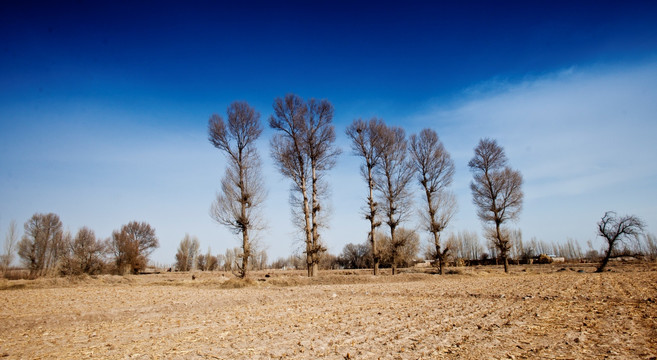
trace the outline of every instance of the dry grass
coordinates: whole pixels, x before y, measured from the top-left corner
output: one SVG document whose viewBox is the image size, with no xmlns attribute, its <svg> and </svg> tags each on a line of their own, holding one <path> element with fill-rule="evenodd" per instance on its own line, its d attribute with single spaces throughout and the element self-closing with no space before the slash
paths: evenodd
<svg viewBox="0 0 657 360">
<path fill-rule="evenodd" d="M 628 358 L 649 359 L 657 355 L 657 267 L 653 264 L 615 264 L 610 272 L 595 274 L 593 265 L 560 264 L 533 266 L 513 266 L 511 274 L 504 274 L 499 267 L 449 268 L 455 273 L 444 276 L 412 271 L 396 276 L 371 276 L 368 270 L 324 272 L 318 278 L 307 279 L 302 271 L 274 271 L 253 273 L 249 280 L 239 280 L 226 273 L 171 273 L 125 277 L 109 276 L 0 281 L 0 322 L 0 354 L 9 358 L 72 358 L 201 359 L 206 358 L 235 359 L 308 358 L 355 359 L 506 358 Z"/>
</svg>

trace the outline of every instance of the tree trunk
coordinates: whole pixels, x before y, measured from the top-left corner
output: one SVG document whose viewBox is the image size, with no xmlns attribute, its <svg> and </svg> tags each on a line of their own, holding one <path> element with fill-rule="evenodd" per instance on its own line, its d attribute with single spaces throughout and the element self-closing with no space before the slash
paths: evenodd
<svg viewBox="0 0 657 360">
<path fill-rule="evenodd" d="M 391 232 L 391 237 L 392 257 L 392 275 L 396 275 L 397 271 L 397 249 L 395 239 L 395 230 L 396 226 L 390 226 Z M 390 217 L 391 222 L 392 221 L 392 217 Z"/>
<path fill-rule="evenodd" d="M 240 278 L 247 278 L 248 264 L 250 253 L 248 230 L 246 220 L 247 195 L 245 187 L 242 149 L 239 149 L 239 156 L 238 160 L 239 174 L 240 202 L 241 231 L 243 240 L 242 249 L 243 254 L 242 265 L 240 272 Z M 209 262 L 209 259 L 205 260 Z"/>
<path fill-rule="evenodd" d="M 496 227 L 497 245 L 498 249 L 500 252 L 500 257 L 501 257 L 503 261 L 504 269 L 505 273 L 509 273 L 508 268 L 509 267 L 507 255 L 507 246 L 506 241 L 503 240 L 502 237 L 500 229 L 500 224 L 497 220 L 496 223 Z"/>
<path fill-rule="evenodd" d="M 370 210 L 369 217 L 371 227 L 370 234 L 370 238 L 372 250 L 373 266 L 373 274 L 378 276 L 379 272 L 379 262 L 380 262 L 375 233 L 376 231 L 376 208 L 373 195 L 374 183 L 372 171 L 373 171 L 373 167 L 368 165 L 368 178 L 369 196 L 368 198 Z"/>
<path fill-rule="evenodd" d="M 434 237 L 434 243 L 436 254 L 436 258 L 433 260 L 435 261 L 437 260 L 439 264 L 439 274 L 443 276 L 444 259 L 444 255 L 441 251 L 440 246 L 440 242 L 438 233 L 434 231 L 433 233 Z"/>
<path fill-rule="evenodd" d="M 313 251 L 312 234 L 310 218 L 309 200 L 307 194 L 307 190 L 306 179 L 304 178 L 301 182 L 301 191 L 303 195 L 304 216 L 305 224 L 305 232 L 306 240 L 305 238 L 306 246 L 306 261 L 308 274 L 309 278 L 313 276 L 312 263 L 313 265 L 312 256 Z"/>
<path fill-rule="evenodd" d="M 596 272 L 600 273 L 604 271 L 604 269 L 608 263 L 609 260 L 611 256 L 612 247 L 610 243 L 610 245 L 609 248 L 606 253 L 605 256 L 602 261 L 598 268 L 597 267 Z"/>
<path fill-rule="evenodd" d="M 243 230 L 243 256 L 242 267 L 240 273 L 240 277 L 242 278 L 246 278 L 247 276 L 248 265 L 250 254 L 250 247 L 249 243 L 248 232 L 247 230 Z M 209 261 L 209 259 L 206 260 Z"/>
<path fill-rule="evenodd" d="M 312 186 L 311 203 L 312 207 L 311 212 L 311 220 L 312 226 L 311 230 L 312 238 L 312 255 L 311 259 L 312 263 L 312 271 L 311 276 L 315 277 L 318 273 L 318 266 L 321 247 L 319 243 L 318 220 L 320 208 L 318 199 L 317 180 L 315 165 L 314 161 L 311 161 L 312 180 Z"/>
<path fill-rule="evenodd" d="M 375 226 L 373 222 L 372 221 L 370 235 L 372 249 L 373 267 L 373 274 L 375 275 L 379 275 L 379 262 L 380 262 L 377 245 L 375 237 Z"/>
<path fill-rule="evenodd" d="M 372 251 L 373 265 L 373 274 L 378 276 L 379 272 L 379 265 L 380 261 L 379 256 L 375 235 L 375 227 L 374 222 L 372 222 L 371 227 L 370 235 Z"/>
</svg>

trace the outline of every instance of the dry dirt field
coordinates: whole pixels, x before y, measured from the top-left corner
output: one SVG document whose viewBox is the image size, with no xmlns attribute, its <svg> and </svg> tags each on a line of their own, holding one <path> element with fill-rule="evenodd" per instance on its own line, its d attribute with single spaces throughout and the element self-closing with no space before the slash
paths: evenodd
<svg viewBox="0 0 657 360">
<path fill-rule="evenodd" d="M 591 265 L 562 264 L 556 265 L 513 266 L 511 274 L 503 274 L 499 267 L 460 268 L 461 273 L 442 276 L 420 273 L 373 277 L 364 272 L 324 272 L 316 279 L 303 278 L 300 272 L 255 273 L 248 287 L 221 273 L 197 273 L 193 281 L 190 273 L 66 279 L 42 279 L 33 282 L 0 280 L 0 356 L 10 358 L 222 359 L 379 359 L 517 359 L 526 358 L 569 359 L 654 359 L 657 354 L 657 264 L 614 264 L 609 272 L 595 274 Z"/>
</svg>

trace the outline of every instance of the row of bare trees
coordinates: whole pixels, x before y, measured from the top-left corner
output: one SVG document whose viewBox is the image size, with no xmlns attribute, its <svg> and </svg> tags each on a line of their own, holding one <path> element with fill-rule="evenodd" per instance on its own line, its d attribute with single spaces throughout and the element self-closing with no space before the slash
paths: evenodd
<svg viewBox="0 0 657 360">
<path fill-rule="evenodd" d="M 269 126 L 277 132 L 271 141 L 271 154 L 282 174 L 292 182 L 290 201 L 294 218 L 300 220 L 296 223 L 304 235 L 306 261 L 308 276 L 316 276 L 321 255 L 326 249 L 320 237 L 320 228 L 323 224 L 321 202 L 326 196 L 328 185 L 324 180 L 325 173 L 332 168 L 340 151 L 335 145 L 335 133 L 333 123 L 333 105 L 326 100 L 311 99 L 307 101 L 296 95 L 290 94 L 274 100 L 274 113 L 269 120 Z M 259 113 L 244 102 L 234 102 L 227 109 L 227 125 L 219 115 L 213 115 L 209 122 L 209 139 L 211 144 L 225 153 L 228 163 L 219 194 L 212 208 L 212 215 L 215 220 L 231 229 L 242 237 L 241 250 L 237 264 L 240 277 L 246 277 L 252 244 L 251 232 L 260 228 L 258 209 L 264 198 L 259 156 L 255 147 L 255 142 L 262 132 Z"/>
<path fill-rule="evenodd" d="M 200 254 L 200 243 L 196 237 L 191 237 L 187 233 L 180 243 L 175 258 L 175 271 L 190 271 L 195 269 L 203 271 L 213 271 L 218 269 L 236 272 L 238 276 L 242 276 L 244 270 L 242 261 L 243 257 L 243 249 L 239 247 L 226 250 L 225 254 L 213 255 L 209 247 L 206 254 Z M 266 268 L 268 259 L 266 251 L 255 249 L 251 249 L 247 265 L 247 270 L 260 270 Z"/>
<path fill-rule="evenodd" d="M 381 119 L 373 118 L 368 121 L 356 119 L 346 130 L 354 154 L 362 158 L 361 172 L 368 186 L 367 205 L 364 216 L 370 223 L 369 237 L 374 274 L 378 274 L 381 259 L 376 233 L 379 226 L 384 222 L 389 230 L 393 275 L 397 270 L 397 255 L 407 239 L 398 236 L 396 229 L 409 217 L 412 210 L 412 184 L 415 177 L 422 190 L 426 210 L 422 212 L 424 227 L 432 236 L 434 257 L 442 271 L 449 249 L 441 244 L 440 235 L 448 225 L 456 210 L 456 204 L 453 193 L 446 188 L 453 182 L 454 164 L 434 130 L 426 129 L 410 136 L 410 145 L 403 128 L 386 125 Z M 271 141 L 271 154 L 281 174 L 290 179 L 292 184 L 290 200 L 294 220 L 304 236 L 307 276 L 316 276 L 321 254 L 327 250 L 320 237 L 320 229 L 324 224 L 321 203 L 327 193 L 328 185 L 324 180 L 325 174 L 334 167 L 340 149 L 336 147 L 332 104 L 326 100 L 305 99 L 293 94 L 289 94 L 282 98 L 275 99 L 269 125 L 276 133 Z M 264 199 L 260 161 L 255 144 L 262 132 L 259 113 L 245 102 L 234 102 L 227 108 L 227 121 L 215 114 L 209 119 L 209 139 L 213 146 L 224 152 L 228 161 L 220 192 L 212 208 L 212 217 L 242 237 L 239 271 L 241 278 L 246 276 L 251 249 L 251 232 L 260 229 L 258 210 Z M 475 149 L 475 155 L 469 164 L 474 177 L 471 187 L 480 218 L 487 226 L 486 234 L 496 246 L 508 272 L 509 234 L 503 224 L 516 218 L 522 206 L 522 178 L 519 172 L 508 167 L 504 150 L 493 140 L 483 138 Z"/>
<path fill-rule="evenodd" d="M 71 233 L 63 231 L 63 226 L 59 216 L 53 213 L 44 214 L 36 213 L 24 224 L 24 233 L 20 241 L 16 245 L 17 233 L 15 222 L 11 222 L 5 245 L 5 253 L 2 257 L 2 270 L 6 271 L 13 259 L 13 248 L 17 245 L 17 253 L 22 263 L 29 271 L 29 276 L 33 278 L 40 276 L 59 273 L 67 275 L 90 274 L 97 274 L 103 272 L 127 273 L 125 272 L 137 273 L 146 267 L 150 253 L 160 245 L 153 229 L 148 223 L 133 221 L 113 232 L 111 237 L 105 240 L 97 238 L 93 230 L 86 227 L 80 228 L 74 237 Z"/>
<path fill-rule="evenodd" d="M 402 247 L 392 243 L 391 237 L 380 232 L 376 234 L 378 241 L 379 255 L 379 266 L 393 268 L 393 266 L 402 267 L 406 267 L 410 266 L 416 261 L 418 252 L 420 247 L 420 239 L 417 232 L 403 228 L 398 228 L 396 231 L 399 242 L 403 243 Z M 372 268 L 374 267 L 372 252 L 371 242 L 367 241 L 363 244 L 354 244 L 350 243 L 344 246 L 342 251 L 338 256 L 336 260 L 337 264 L 343 268 L 357 269 Z"/>
<path fill-rule="evenodd" d="M 408 237 L 399 235 L 397 230 L 401 223 L 407 220 L 412 210 L 412 182 L 415 177 L 424 195 L 425 209 L 422 213 L 424 227 L 432 236 L 434 250 L 432 255 L 440 265 L 441 274 L 449 249 L 441 247 L 440 234 L 447 226 L 456 209 L 454 195 L 446 188 L 451 184 L 454 172 L 454 164 L 434 130 L 424 129 L 417 135 L 411 135 L 409 144 L 403 128 L 392 126 L 387 126 L 381 119 L 373 118 L 368 121 L 357 119 L 346 129 L 346 134 L 351 140 L 352 150 L 355 155 L 362 158 L 361 173 L 368 186 L 367 205 L 364 212 L 365 217 L 370 223 L 369 240 L 374 275 L 378 275 L 381 261 L 380 247 L 377 240 L 377 228 L 384 222 L 389 228 L 390 246 L 386 249 L 390 252 L 392 272 L 396 273 L 400 248 L 405 246 Z"/>
<path fill-rule="evenodd" d="M 386 125 L 381 119 L 373 118 L 367 121 L 358 119 L 347 127 L 346 134 L 350 140 L 353 154 L 361 158 L 361 173 L 368 187 L 364 217 L 370 224 L 368 239 L 372 268 L 376 276 L 382 260 L 382 249 L 377 236 L 378 229 L 383 223 L 387 224 L 389 241 L 387 247 L 393 274 L 397 272 L 398 257 L 408 238 L 399 234 L 398 229 L 409 217 L 413 209 L 414 182 L 422 194 L 422 228 L 431 235 L 431 248 L 427 253 L 437 262 L 441 275 L 446 261 L 457 242 L 441 240 L 441 235 L 447 227 L 456 211 L 455 196 L 449 189 L 454 176 L 454 163 L 434 130 L 427 128 L 407 139 L 404 128 Z M 276 132 L 271 141 L 271 154 L 281 174 L 292 182 L 290 201 L 294 220 L 304 239 L 307 276 L 316 276 L 321 256 L 327 250 L 320 236 L 320 230 L 325 224 L 322 203 L 328 192 L 328 184 L 324 180 L 327 172 L 334 167 L 341 150 L 335 144 L 335 130 L 332 122 L 334 109 L 328 100 L 305 99 L 289 93 L 283 98 L 275 98 L 268 126 Z M 209 139 L 212 145 L 224 152 L 228 161 L 220 192 L 212 207 L 212 217 L 241 236 L 241 250 L 236 263 L 240 277 L 246 277 L 253 244 L 251 232 L 263 228 L 258 210 L 264 199 L 265 192 L 262 180 L 260 158 L 254 144 L 263 131 L 259 113 L 245 102 L 234 102 L 227 108 L 227 121 L 217 114 L 209 119 Z M 520 172 L 510 167 L 504 149 L 493 139 L 480 139 L 468 164 L 473 177 L 470 186 L 477 214 L 483 225 L 485 238 L 490 242 L 490 255 L 501 258 L 505 272 L 509 271 L 509 257 L 517 258 L 530 256 L 521 243 L 516 245 L 514 254 L 510 254 L 514 243 L 522 240 L 518 233 L 508 226 L 509 222 L 517 220 L 523 205 L 523 178 Z M 627 226 L 616 230 L 620 235 L 614 238 L 607 226 L 618 225 L 611 220 L 603 218 L 599 234 L 610 243 L 602 268 L 613 252 L 614 239 L 637 235 L 643 231 L 643 223 L 621 218 Z M 568 243 L 570 252 L 577 254 L 581 249 Z M 472 255 L 479 251 L 472 246 L 468 251 Z"/>
</svg>

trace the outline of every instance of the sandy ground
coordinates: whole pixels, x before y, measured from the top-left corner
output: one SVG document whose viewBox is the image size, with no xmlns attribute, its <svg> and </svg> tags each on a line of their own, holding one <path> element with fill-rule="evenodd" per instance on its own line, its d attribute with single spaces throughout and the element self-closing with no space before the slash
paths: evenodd
<svg viewBox="0 0 657 360">
<path fill-rule="evenodd" d="M 300 359 L 432 359 L 436 358 L 505 359 L 538 358 L 561 359 L 654 359 L 657 354 L 657 267 L 653 264 L 615 266 L 611 272 L 595 274 L 592 267 L 565 265 L 545 267 L 515 267 L 509 276 L 494 268 L 467 269 L 456 275 L 402 274 L 395 277 L 323 272 L 319 279 L 309 280 L 292 273 L 255 274 L 251 286 L 229 289 L 237 284 L 223 275 L 196 273 L 197 279 L 193 281 L 190 274 L 163 274 L 123 278 L 107 276 L 75 280 L 53 279 L 33 283 L 3 281 L 0 292 L 0 356 L 10 358 L 251 359 L 295 358 Z"/>
</svg>

